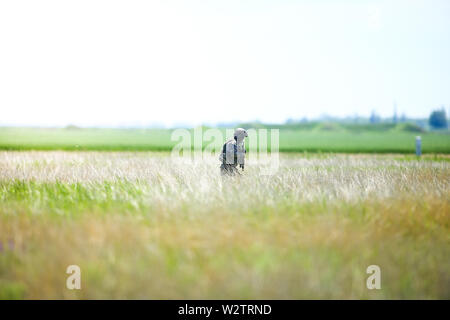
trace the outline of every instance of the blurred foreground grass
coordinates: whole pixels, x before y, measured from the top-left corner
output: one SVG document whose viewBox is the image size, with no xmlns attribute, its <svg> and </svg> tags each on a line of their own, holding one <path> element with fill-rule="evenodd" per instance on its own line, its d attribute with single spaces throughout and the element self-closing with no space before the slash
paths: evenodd
<svg viewBox="0 0 450 320">
<path fill-rule="evenodd" d="M 187 166 L 173 162 L 165 154 L 149 153 L 43 152 L 0 152 L 0 298 L 45 298 L 84 299 L 118 298 L 156 299 L 160 298 L 247 299 L 267 298 L 280 299 L 322 298 L 343 299 L 411 299 L 450 298 L 450 169 L 448 161 L 401 161 L 403 156 L 325 155 L 318 157 L 282 156 L 280 169 L 274 176 L 260 176 L 258 165 L 248 166 L 242 178 L 221 180 L 216 159 Z M 78 264 L 82 272 L 82 290 L 65 289 L 67 265 Z M 381 266 L 382 290 L 368 290 L 366 268 L 373 264 Z"/>
</svg>

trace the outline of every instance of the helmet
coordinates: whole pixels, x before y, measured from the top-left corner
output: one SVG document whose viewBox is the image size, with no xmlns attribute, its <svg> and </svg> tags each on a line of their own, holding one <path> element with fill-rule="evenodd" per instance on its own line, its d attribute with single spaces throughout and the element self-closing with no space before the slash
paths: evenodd
<svg viewBox="0 0 450 320">
<path fill-rule="evenodd" d="M 234 138 L 238 141 L 243 141 L 245 137 L 248 137 L 248 134 L 246 130 L 242 128 L 237 128 L 234 133 Z"/>
</svg>

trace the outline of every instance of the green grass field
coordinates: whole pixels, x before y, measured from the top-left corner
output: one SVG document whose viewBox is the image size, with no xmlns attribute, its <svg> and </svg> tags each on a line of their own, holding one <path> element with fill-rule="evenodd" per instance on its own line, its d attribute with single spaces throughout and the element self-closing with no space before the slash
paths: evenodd
<svg viewBox="0 0 450 320">
<path fill-rule="evenodd" d="M 283 127 L 280 131 L 280 152 L 325 152 L 348 153 L 415 153 L 415 137 L 421 134 L 424 153 L 439 153 L 446 154 L 450 153 L 450 135 L 443 133 L 424 133 L 410 132 L 393 128 L 387 129 L 384 125 L 377 130 L 371 129 L 367 126 L 361 128 L 357 127 L 340 128 L 331 130 L 320 127 L 306 130 L 293 129 L 289 127 Z M 172 130 L 158 129 L 44 129 L 22 128 L 0 128 L 0 150 L 80 150 L 115 151 L 170 151 L 177 141 L 171 141 Z"/>
<path fill-rule="evenodd" d="M 449 134 L 417 132 L 415 127 L 385 125 L 375 126 L 348 126 L 309 124 L 302 127 L 283 126 L 280 131 L 280 168 L 273 176 L 260 175 L 267 162 L 248 163 L 243 176 L 223 180 L 219 174 L 217 155 L 193 162 L 188 165 L 172 160 L 169 152 L 177 142 L 171 140 L 172 129 L 58 129 L 0 128 L 0 299 L 101 299 L 105 298 L 232 299 L 330 299 L 411 299 L 450 298 L 450 157 Z M 67 265 L 78 264 L 82 271 L 82 289 L 72 291 L 65 287 Z M 382 290 L 366 289 L 366 268 L 373 264 L 381 266 Z M 419 159 L 414 155 L 416 135 L 421 135 L 424 155 Z"/>
<path fill-rule="evenodd" d="M 282 154 L 279 171 L 272 176 L 259 175 L 262 164 L 249 165 L 242 176 L 230 179 L 220 177 L 216 158 L 185 165 L 172 161 L 167 153 L 134 152 L 1 151 L 0 156 L 0 299 L 130 299 L 196 299 L 380 299 L 450 299 L 450 166 L 446 155 L 426 156 L 421 160 L 405 155 L 314 155 Z M 67 266 L 74 264 L 81 267 L 81 290 L 69 290 L 65 287 Z M 374 264 L 381 267 L 381 290 L 366 289 L 366 267 Z"/>
</svg>

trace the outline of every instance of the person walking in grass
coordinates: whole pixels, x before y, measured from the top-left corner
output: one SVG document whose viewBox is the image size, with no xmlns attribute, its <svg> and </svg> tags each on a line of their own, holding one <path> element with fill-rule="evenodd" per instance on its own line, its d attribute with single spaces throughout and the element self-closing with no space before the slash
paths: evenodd
<svg viewBox="0 0 450 320">
<path fill-rule="evenodd" d="M 226 175 L 233 176 L 237 174 L 240 175 L 237 166 L 244 170 L 245 154 L 246 153 L 244 140 L 248 135 L 247 131 L 242 128 L 237 128 L 234 133 L 234 138 L 227 141 L 223 146 L 219 159 L 221 162 L 220 170 L 222 176 Z"/>
</svg>

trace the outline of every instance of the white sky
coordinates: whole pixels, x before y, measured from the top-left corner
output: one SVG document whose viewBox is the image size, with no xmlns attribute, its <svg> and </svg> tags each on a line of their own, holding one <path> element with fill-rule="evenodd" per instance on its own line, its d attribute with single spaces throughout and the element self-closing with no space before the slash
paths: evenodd
<svg viewBox="0 0 450 320">
<path fill-rule="evenodd" d="M 38 125 L 42 126 L 75 124 L 84 126 L 162 123 L 166 125 L 258 120 L 269 122 L 280 122 L 289 118 L 316 117 L 325 113 L 338 116 L 358 114 L 367 116 L 373 108 L 383 116 L 392 116 L 394 99 L 400 113 L 404 112 L 409 116 L 427 116 L 431 110 L 442 105 L 450 108 L 450 1 L 443 0 L 331 1 L 256 0 L 250 1 L 225 0 L 221 1 L 134 1 L 65 0 L 45 1 L 0 0 L 0 125 Z"/>
</svg>

